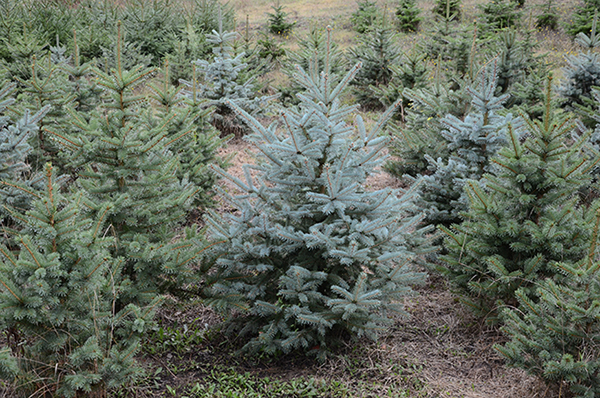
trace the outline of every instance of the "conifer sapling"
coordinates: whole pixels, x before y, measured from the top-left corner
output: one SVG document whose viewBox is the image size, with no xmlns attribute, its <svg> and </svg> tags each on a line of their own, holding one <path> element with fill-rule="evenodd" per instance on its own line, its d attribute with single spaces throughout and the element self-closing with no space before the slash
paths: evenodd
<svg viewBox="0 0 600 398">
<path fill-rule="evenodd" d="M 247 138 L 260 152 L 256 165 L 245 165 L 245 178 L 239 179 L 215 167 L 216 172 L 234 184 L 241 194 L 220 193 L 240 212 L 223 217 L 213 212 L 207 219 L 211 238 L 218 242 L 218 275 L 208 284 L 215 305 L 243 310 L 237 320 L 243 322 L 242 333 L 253 337 L 245 347 L 252 351 L 263 350 L 268 353 L 314 348 L 313 353 L 323 354 L 336 339 L 347 334 L 374 337 L 389 321 L 386 311 L 401 308 L 401 298 L 410 293 L 410 285 L 422 281 L 424 275 L 410 268 L 417 251 L 425 247 L 418 244 L 423 231 L 416 228 L 421 216 L 407 216 L 415 196 L 415 185 L 404 191 L 387 189 L 369 191 L 365 189 L 365 180 L 383 160 L 382 153 L 390 138 L 379 134 L 398 103 L 389 109 L 369 133 L 358 115 L 354 125 L 347 124 L 346 119 L 356 111 L 356 106 L 345 106 L 340 103 L 340 95 L 361 67 L 356 66 L 342 78 L 332 74 L 327 61 L 323 71 L 318 71 L 314 61 L 308 73 L 299 67 L 295 78 L 307 89 L 298 96 L 301 101 L 298 111 L 285 110 L 280 118 L 281 126 L 275 123 L 266 128 L 235 104 L 230 104 L 250 126 L 254 133 Z M 259 173 L 254 177 L 249 173 L 253 168 Z"/>
</svg>

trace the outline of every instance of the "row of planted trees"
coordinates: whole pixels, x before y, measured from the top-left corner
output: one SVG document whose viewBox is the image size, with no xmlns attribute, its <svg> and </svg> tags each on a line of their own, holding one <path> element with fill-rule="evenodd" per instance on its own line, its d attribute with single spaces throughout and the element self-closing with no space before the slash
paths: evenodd
<svg viewBox="0 0 600 398">
<path fill-rule="evenodd" d="M 0 373 L 26 395 L 97 396 L 136 378 L 135 355 L 165 292 L 200 295 L 217 308 L 237 314 L 228 324 L 248 337 L 245 349 L 251 352 L 288 352 L 299 349 L 323 356 L 336 341 L 349 335 L 374 337 L 390 321 L 386 311 L 402 311 L 401 300 L 426 275 L 412 267 L 426 256 L 452 283 L 464 299 L 481 316 L 500 324 L 513 341 L 499 349 L 511 363 L 570 388 L 579 397 L 597 393 L 596 246 L 597 230 L 594 173 L 598 157 L 591 134 L 553 103 L 552 83 L 527 86 L 544 68 L 529 54 L 531 36 L 519 44 L 513 31 L 502 34 L 507 50 L 477 69 L 474 49 L 466 53 L 460 27 L 447 20 L 440 25 L 438 39 L 447 32 L 445 45 L 434 36 L 430 43 L 438 61 L 432 84 L 426 84 L 427 63 L 420 57 L 400 57 L 388 25 L 377 25 L 365 35 L 364 50 L 354 50 L 350 59 L 359 63 L 348 71 L 340 52 L 328 36 L 313 34 L 296 56 L 291 92 L 299 93 L 276 122 L 265 128 L 251 113 L 269 98 L 254 98 L 249 80 L 235 81 L 246 65 L 232 47 L 234 35 L 219 28 L 207 37 L 214 49 L 214 61 L 197 61 L 191 77 L 175 89 L 165 67 L 160 79 L 151 79 L 157 70 L 127 66 L 126 46 L 117 33 L 114 55 L 101 69 L 81 61 L 75 40 L 71 59 L 59 45 L 44 60 L 33 58 L 30 76 L 18 80 L 19 102 L 10 97 L 15 85 L 7 83 L 1 93 L 0 170 L 2 233 L 0 280 L 0 323 L 6 339 L 0 354 Z M 246 166 L 244 178 L 229 176 L 214 151 L 223 141 L 208 121 L 222 128 L 244 122 L 260 155 L 256 164 Z M 404 190 L 367 191 L 365 180 L 385 159 L 382 154 L 392 139 L 382 130 L 390 119 L 400 161 L 387 167 L 407 180 Z M 210 206 L 216 174 L 230 180 L 239 192 L 217 191 L 239 211 L 225 216 L 211 211 L 206 217 L 207 237 L 185 219 L 193 208 Z M 577 73 L 595 56 L 596 30 L 579 40 L 591 49 L 571 61 L 570 78 L 561 90 L 564 98 L 579 99 L 593 111 L 593 92 L 586 102 L 576 95 Z M 392 104 L 369 131 L 356 112 L 358 105 L 345 105 L 341 98 L 350 86 L 365 107 L 377 96 Z M 447 234 L 441 256 L 431 257 L 439 235 L 433 235 L 432 224 Z M 586 108 L 567 101 L 564 105 L 582 113 Z M 390 72 L 384 84 L 379 74 Z"/>
</svg>

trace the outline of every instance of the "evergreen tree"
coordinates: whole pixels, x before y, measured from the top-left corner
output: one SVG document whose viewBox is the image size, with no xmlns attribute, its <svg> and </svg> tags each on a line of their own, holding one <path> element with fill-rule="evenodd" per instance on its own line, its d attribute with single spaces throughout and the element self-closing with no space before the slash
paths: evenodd
<svg viewBox="0 0 600 398">
<path fill-rule="evenodd" d="M 100 397 L 105 397 L 107 388 L 116 387 L 132 379 L 140 370 L 135 364 L 133 356 L 138 349 L 141 337 L 150 324 L 153 310 L 152 305 L 146 308 L 129 305 L 116 313 L 114 305 L 119 288 L 113 284 L 124 259 L 112 259 L 108 248 L 115 243 L 112 237 L 103 237 L 111 205 L 102 205 L 94 219 L 85 218 L 86 206 L 83 193 L 65 195 L 56 181 L 52 167 L 48 164 L 45 171 L 45 189 L 39 193 L 25 192 L 33 197 L 30 211 L 26 213 L 10 209 L 13 219 L 18 220 L 22 228 L 14 238 L 18 245 L 13 251 L 0 244 L 0 326 L 9 338 L 3 342 L 0 357 L 0 377 L 12 381 L 25 396 Z"/>
<path fill-rule="evenodd" d="M 544 4 L 540 5 L 542 10 L 540 14 L 536 18 L 536 26 L 543 29 L 556 30 L 558 27 L 558 18 L 559 13 L 553 1 L 554 0 L 546 0 Z"/>
<path fill-rule="evenodd" d="M 600 0 L 584 0 L 583 5 L 578 8 L 573 15 L 570 24 L 566 26 L 566 30 L 573 38 L 577 37 L 580 33 L 587 34 L 592 30 L 592 22 L 595 16 L 600 10 Z"/>
<path fill-rule="evenodd" d="M 283 71 L 291 78 L 296 72 L 296 66 L 300 66 L 304 71 L 310 71 L 310 64 L 315 65 L 316 68 L 313 73 L 324 70 L 326 60 L 332 64 L 329 67 L 334 74 L 339 75 L 346 66 L 346 60 L 338 45 L 331 39 L 332 29 L 328 25 L 326 32 L 312 24 L 310 31 L 306 37 L 302 37 L 298 39 L 298 43 L 299 49 L 288 54 L 286 63 Z M 304 87 L 293 78 L 286 87 L 286 96 L 291 97 L 290 102 L 297 104 L 299 100 L 296 96 L 299 92 L 303 91 Z M 325 54 L 331 54 L 327 60 Z"/>
<path fill-rule="evenodd" d="M 380 19 L 381 15 L 376 2 L 367 0 L 357 0 L 358 9 L 351 15 L 350 20 L 354 28 L 357 32 L 361 34 L 365 33 L 370 30 L 372 26 L 376 25 L 377 20 Z"/>
<path fill-rule="evenodd" d="M 506 142 L 506 125 L 512 121 L 512 115 L 501 116 L 500 112 L 504 109 L 503 104 L 507 99 L 508 95 L 496 97 L 497 77 L 495 66 L 483 72 L 479 85 L 468 90 L 472 97 L 471 110 L 463 120 L 449 114 L 440 122 L 445 129 L 440 132 L 446 143 L 450 157 L 446 160 L 440 157 L 436 159 L 426 155 L 426 159 L 430 162 L 431 174 L 424 177 L 425 181 L 422 187 L 421 205 L 426 209 L 427 214 L 425 222 L 438 225 L 440 224 L 448 226 L 453 223 L 461 223 L 461 213 L 468 208 L 466 194 L 462 191 L 467 179 L 478 180 L 489 170 L 489 160 Z"/>
<path fill-rule="evenodd" d="M 600 44 L 600 33 L 597 33 L 597 16 L 595 16 L 589 36 L 583 33 L 578 33 L 575 42 L 587 50 L 577 55 L 566 55 L 567 66 L 563 70 L 564 79 L 558 91 L 564 99 L 561 106 L 576 113 L 582 120 L 587 127 L 594 127 L 597 123 L 593 117 L 599 103 L 595 101 L 592 91 L 594 86 L 600 86 L 600 55 L 595 50 Z"/>
<path fill-rule="evenodd" d="M 382 85 L 378 87 L 370 87 L 374 94 L 378 97 L 380 102 L 387 107 L 394 103 L 397 99 L 402 97 L 403 101 L 399 109 L 394 118 L 405 122 L 405 109 L 411 106 L 413 102 L 403 95 L 405 90 L 414 90 L 426 88 L 428 84 L 427 78 L 429 71 L 426 59 L 424 54 L 411 53 L 403 55 L 398 65 L 390 65 L 393 75 L 392 80 L 386 85 Z"/>
<path fill-rule="evenodd" d="M 15 88 L 15 84 L 5 83 L 0 90 L 0 180 L 1 184 L 0 189 L 0 226 L 6 228 L 14 224 L 9 215 L 5 210 L 6 205 L 25 211 L 29 206 L 30 195 L 23 194 L 25 190 L 37 190 L 39 179 L 31 169 L 26 160 L 32 149 L 28 142 L 31 135 L 37 133 L 37 124 L 49 110 L 49 107 L 43 108 L 32 116 L 26 110 L 22 117 L 14 124 L 6 113 L 7 107 L 16 101 L 9 96 Z M 8 235 L 1 233 L 0 243 L 9 244 Z"/>
<path fill-rule="evenodd" d="M 220 191 L 240 212 L 223 217 L 213 212 L 207 219 L 210 236 L 217 244 L 218 276 L 209 284 L 215 306 L 231 305 L 244 311 L 237 319 L 243 326 L 241 333 L 253 337 L 245 348 L 270 353 L 300 349 L 323 354 L 337 338 L 345 334 L 373 336 L 388 321 L 384 312 L 398 307 L 398 299 L 410 292 L 409 284 L 422 281 L 423 275 L 412 270 L 410 265 L 418 250 L 425 247 L 418 242 L 423 231 L 415 228 L 420 216 L 407 217 L 415 195 L 414 185 L 404 192 L 387 189 L 370 192 L 365 189 L 365 180 L 382 161 L 381 153 L 390 139 L 379 134 L 394 109 L 390 107 L 370 132 L 366 132 L 362 119 L 357 115 L 355 126 L 348 125 L 346 120 L 358 107 L 340 104 L 340 95 L 358 71 L 358 65 L 341 79 L 330 72 L 330 62 L 325 62 L 325 71 L 308 74 L 299 67 L 296 77 L 306 88 L 298 111 L 286 110 L 281 118 L 284 128 L 279 130 L 276 123 L 266 128 L 239 107 L 233 105 L 255 133 L 247 137 L 262 153 L 256 166 L 245 165 L 245 180 L 233 177 L 219 169 L 214 170 L 233 183 L 242 193 L 234 196 Z M 253 179 L 250 174 L 251 167 L 259 172 Z"/>
<path fill-rule="evenodd" d="M 461 8 L 461 0 L 437 0 L 432 10 L 433 13 L 443 19 L 445 18 L 456 21 L 460 21 L 462 15 Z"/>
<path fill-rule="evenodd" d="M 533 299 L 536 284 L 543 279 L 556 276 L 556 268 L 550 265 L 554 260 L 572 264 L 581 259 L 590 231 L 579 203 L 578 190 L 589 183 L 589 170 L 593 165 L 582 153 L 582 147 L 587 138 L 583 136 L 573 143 L 572 135 L 577 123 L 567 115 L 556 114 L 551 102 L 551 79 L 548 80 L 543 120 L 526 120 L 525 141 L 521 142 L 518 132 L 509 125 L 506 145 L 492 160 L 494 166 L 481 182 L 469 181 L 465 186 L 470 205 L 462 224 L 442 229 L 448 235 L 445 241 L 449 252 L 445 257 L 443 271 L 463 296 L 464 300 L 479 314 L 491 320 L 495 319 L 499 304 L 516 305 L 515 292 L 520 287 L 522 293 Z"/>
<path fill-rule="evenodd" d="M 78 22 L 76 29 L 79 39 L 79 44 L 82 62 L 90 62 L 94 60 L 103 58 L 104 49 L 110 49 L 113 44 L 114 39 L 114 35 L 113 31 L 118 22 L 122 20 L 121 7 L 117 3 L 110 1 L 103 0 L 99 1 L 88 1 L 79 4 L 80 11 L 77 18 Z"/>
<path fill-rule="evenodd" d="M 441 122 L 446 115 L 451 114 L 459 118 L 464 118 L 465 114 L 469 109 L 471 98 L 462 94 L 464 90 L 455 91 L 441 79 L 441 65 L 438 61 L 433 83 L 423 88 L 417 89 L 406 88 L 402 90 L 403 97 L 410 102 L 404 109 L 403 116 L 404 123 L 400 125 L 392 125 L 391 134 L 394 138 L 390 150 L 399 160 L 387 162 L 386 168 L 389 172 L 399 177 L 406 174 L 413 177 L 430 174 L 429 168 L 430 164 L 426 157 L 448 159 L 449 153 L 445 140 L 440 133 L 443 129 Z"/>
<path fill-rule="evenodd" d="M 166 57 L 169 59 L 171 83 L 177 85 L 180 80 L 190 80 L 196 67 L 189 60 L 201 59 L 205 58 L 210 50 L 209 46 L 206 40 L 206 36 L 201 32 L 188 20 L 184 27 L 180 28 L 179 35 L 179 39 L 175 42 L 173 51 Z"/>
<path fill-rule="evenodd" d="M 255 114 L 264 109 L 268 101 L 274 98 L 273 96 L 258 96 L 253 84 L 253 77 L 242 82 L 241 73 L 247 66 L 243 61 L 244 53 L 234 56 L 232 44 L 238 34 L 234 32 L 223 31 L 222 19 L 219 23 L 219 30 L 207 35 L 208 42 L 214 45 L 213 52 L 215 56 L 213 62 L 202 60 L 194 61 L 197 71 L 202 78 L 203 83 L 200 87 L 199 96 L 210 100 L 207 105 L 216 106 L 213 115 L 213 125 L 225 136 L 234 133 L 241 136 L 244 131 L 244 127 L 238 120 L 235 114 L 228 105 L 228 101 L 233 101 L 247 111 Z M 197 83 L 182 80 L 181 81 L 187 88 L 183 93 L 190 96 L 190 89 Z"/>
<path fill-rule="evenodd" d="M 482 34 L 489 34 L 493 35 L 501 29 L 510 28 L 519 26 L 521 15 L 518 2 L 511 0 L 492 0 L 480 6 L 481 12 L 480 19 L 481 17 L 480 32 Z"/>
<path fill-rule="evenodd" d="M 562 387 L 567 387 L 574 397 L 581 398 L 597 396 L 600 392 L 600 353 L 596 342 L 600 337 L 600 318 L 597 298 L 600 294 L 600 264 L 598 260 L 598 234 L 600 226 L 600 212 L 596 210 L 596 219 L 586 256 L 576 264 L 560 262 L 551 264 L 555 273 L 565 276 L 559 280 L 546 279 L 539 282 L 534 302 L 526 292 L 517 289 L 516 293 L 520 306 L 520 310 L 505 310 L 506 325 L 501 329 L 512 339 L 506 345 L 494 347 L 506 358 L 510 366 L 519 367 L 564 391 Z"/>
<path fill-rule="evenodd" d="M 416 0 L 400 0 L 395 12 L 397 19 L 396 23 L 398 28 L 401 32 L 416 32 L 423 18 L 418 15 L 422 12 L 416 5 Z"/>
<path fill-rule="evenodd" d="M 471 25 L 454 23 L 452 17 L 444 16 L 434 25 L 433 30 L 427 37 L 423 46 L 423 50 L 427 57 L 437 63 L 446 76 L 446 80 L 451 81 L 453 91 L 457 91 L 456 83 L 453 81 L 459 81 L 465 77 L 469 72 L 474 73 L 472 65 L 474 61 L 473 52 L 477 40 Z"/>
<path fill-rule="evenodd" d="M 395 33 L 391 26 L 388 25 L 384 17 L 383 23 L 373 25 L 370 30 L 360 37 L 360 44 L 349 51 L 349 60 L 353 63 L 362 62 L 362 67 L 353 81 L 352 84 L 354 88 L 353 92 L 360 104 L 366 109 L 379 109 L 384 108 L 378 97 L 372 90 L 372 87 L 388 86 L 393 77 L 393 72 L 391 66 L 397 64 L 401 56 L 401 52 L 399 48 L 395 43 Z"/>
<path fill-rule="evenodd" d="M 213 163 L 225 166 L 225 162 L 217 156 L 216 151 L 226 140 L 218 138 L 219 132 L 208 122 L 212 108 L 205 109 L 206 100 L 198 98 L 198 87 L 193 86 L 189 98 L 181 96 L 182 86 L 174 87 L 170 84 L 171 79 L 169 75 L 169 64 L 166 60 L 161 84 L 149 83 L 150 97 L 153 104 L 160 114 L 160 118 L 152 117 L 147 121 L 151 128 L 160 128 L 159 124 L 167 120 L 167 139 L 174 139 L 169 149 L 179 156 L 179 167 L 177 174 L 178 180 L 188 180 L 195 185 L 197 190 L 193 199 L 193 206 L 205 208 L 215 204 L 212 199 L 215 193 L 213 187 L 216 181 L 215 175 L 208 170 L 208 164 Z M 191 82 L 196 82 L 194 74 Z"/>
<path fill-rule="evenodd" d="M 550 68 L 548 62 L 543 62 L 545 55 L 537 56 L 538 45 L 533 31 L 528 30 L 520 34 L 515 30 L 509 29 L 500 32 L 498 46 L 491 51 L 491 55 L 498 58 L 498 82 L 497 95 L 508 93 L 510 96 L 505 105 L 508 110 L 516 106 L 533 118 L 540 118 L 543 113 L 543 97 L 545 89 L 545 84 Z"/>
<path fill-rule="evenodd" d="M 284 6 L 280 5 L 279 0 L 277 0 L 274 6 L 270 7 L 273 9 L 273 13 L 268 13 L 268 29 L 270 33 L 280 36 L 289 36 L 293 28 L 296 24 L 296 22 L 287 22 L 286 19 L 288 14 L 283 10 Z"/>
<path fill-rule="evenodd" d="M 45 162 L 51 162 L 58 167 L 63 166 L 58 157 L 58 148 L 44 137 L 43 131 L 45 127 L 49 127 L 63 129 L 67 123 L 68 117 L 65 108 L 72 103 L 77 96 L 68 89 L 71 84 L 68 80 L 68 76 L 60 66 L 67 64 L 65 59 L 54 64 L 52 56 L 48 56 L 38 62 L 34 55 L 31 66 L 31 77 L 27 80 L 16 79 L 20 84 L 22 92 L 20 104 L 20 114 L 26 109 L 33 111 L 40 109 L 45 106 L 49 106 L 49 110 L 46 116 L 38 125 L 38 130 L 31 136 L 29 141 L 33 149 L 28 159 L 34 170 L 41 171 Z M 56 50 L 64 50 L 57 45 Z M 59 55 L 55 51 L 53 55 Z"/>
<path fill-rule="evenodd" d="M 128 0 L 125 4 L 122 17 L 123 23 L 123 27 L 127 33 L 127 41 L 134 43 L 139 49 L 140 53 L 150 58 L 151 65 L 159 65 L 162 59 L 174 50 L 174 44 L 178 37 L 179 28 L 183 25 L 182 17 L 184 15 L 176 9 L 176 3 L 169 0 Z"/>
<path fill-rule="evenodd" d="M 4 58 L 0 63 L 1 68 L 6 70 L 7 76 L 11 81 L 16 78 L 23 80 L 27 80 L 31 78 L 31 64 L 33 58 L 42 59 L 47 50 L 47 43 L 41 40 L 31 29 L 28 25 L 24 24 L 21 29 L 14 28 L 9 30 L 7 37 L 3 37 L 3 41 L 6 47 L 5 50 L 6 54 Z"/>
<path fill-rule="evenodd" d="M 94 77 L 107 94 L 107 98 L 99 109 L 86 116 L 71 109 L 71 116 L 76 130 L 72 133 L 47 129 L 47 135 L 57 141 L 70 156 L 73 167 L 80 169 L 78 181 L 91 200 L 110 203 L 112 207 L 106 217 L 110 233 L 117 238 L 111 253 L 116 257 L 123 257 L 124 261 L 119 278 L 119 309 L 129 304 L 145 305 L 170 286 L 186 277 L 187 267 L 194 255 L 195 245 L 189 240 L 195 237 L 195 230 L 186 230 L 184 236 L 175 243 L 176 229 L 183 221 L 195 194 L 200 189 L 186 179 L 178 179 L 179 157 L 172 151 L 174 143 L 190 135 L 190 130 L 181 131 L 175 136 L 169 136 L 169 128 L 173 114 L 164 115 L 154 114 L 154 110 L 147 107 L 146 98 L 138 93 L 142 83 L 153 74 L 154 70 L 140 66 L 132 71 L 121 68 L 121 40 L 118 40 L 116 68 L 107 73 L 94 69 Z"/>
</svg>

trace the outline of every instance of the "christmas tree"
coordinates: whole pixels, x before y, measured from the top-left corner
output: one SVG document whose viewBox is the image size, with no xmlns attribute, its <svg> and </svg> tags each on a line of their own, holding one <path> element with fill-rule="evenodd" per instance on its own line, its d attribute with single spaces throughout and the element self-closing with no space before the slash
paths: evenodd
<svg viewBox="0 0 600 398">
<path fill-rule="evenodd" d="M 427 212 L 426 223 L 448 225 L 461 222 L 461 213 L 467 209 L 467 199 L 463 189 L 466 179 L 479 180 L 485 172 L 489 170 L 489 160 L 506 142 L 506 127 L 512 120 L 512 115 L 501 116 L 500 112 L 504 109 L 503 104 L 509 95 L 496 96 L 497 78 L 495 65 L 482 73 L 479 85 L 467 90 L 472 97 L 470 112 L 462 120 L 453 115 L 448 115 L 440 121 L 445 129 L 441 131 L 441 136 L 445 139 L 449 155 L 448 159 L 426 155 L 425 157 L 430 163 L 431 174 L 424 177 L 425 181 L 422 188 L 422 197 L 420 202 Z"/>
<path fill-rule="evenodd" d="M 117 311 L 115 304 L 119 293 L 118 275 L 125 259 L 114 259 L 109 252 L 114 240 L 113 236 L 103 237 L 112 205 L 106 204 L 100 205 L 96 216 L 92 219 L 84 217 L 90 204 L 86 203 L 84 193 L 64 194 L 64 190 L 56 181 L 52 166 L 48 164 L 45 171 L 44 190 L 36 192 L 23 191 L 32 197 L 31 209 L 25 213 L 9 208 L 12 218 L 19 221 L 20 230 L 12 236 L 16 244 L 12 250 L 0 244 L 0 326 L 8 337 L 0 351 L 0 378 L 12 381 L 19 392 L 26 396 L 39 394 L 69 397 L 79 396 L 106 397 L 106 390 L 131 380 L 140 370 L 135 364 L 133 356 L 139 347 L 141 337 L 150 325 L 156 301 L 143 308 L 130 304 Z"/>
<path fill-rule="evenodd" d="M 117 67 L 106 73 L 95 68 L 94 77 L 107 94 L 107 98 L 97 111 L 84 115 L 74 110 L 70 111 L 75 129 L 73 132 L 46 130 L 48 136 L 55 140 L 72 159 L 72 166 L 80 170 L 78 182 L 92 201 L 111 203 L 112 208 L 106 217 L 110 229 L 106 231 L 117 238 L 111 253 L 116 257 L 123 257 L 124 263 L 119 276 L 120 289 L 119 306 L 126 306 L 129 302 L 140 306 L 152 301 L 169 286 L 183 280 L 190 271 L 186 269 L 195 254 L 195 245 L 187 239 L 195 238 L 195 231 L 191 229 L 185 231 L 181 240 L 175 242 L 176 229 L 183 222 L 195 195 L 201 189 L 185 178 L 179 179 L 180 163 L 178 154 L 173 152 L 174 144 L 194 133 L 189 128 L 178 132 L 173 136 L 169 130 L 174 114 L 156 112 L 147 106 L 147 98 L 137 93 L 141 86 L 155 71 L 141 66 L 129 71 L 121 67 L 121 40 L 117 40 Z"/>
<path fill-rule="evenodd" d="M 395 43 L 395 33 L 392 26 L 388 23 L 384 17 L 382 22 L 376 23 L 365 33 L 360 38 L 360 44 L 350 50 L 348 57 L 352 63 L 362 63 L 362 67 L 359 71 L 356 77 L 352 82 L 354 88 L 353 92 L 359 102 L 365 109 L 372 110 L 380 110 L 384 107 L 379 98 L 372 88 L 383 87 L 388 85 L 394 76 L 392 66 L 398 63 L 401 56 L 401 52 L 399 48 Z"/>
<path fill-rule="evenodd" d="M 287 95 L 292 103 L 297 104 L 299 100 L 295 95 L 304 90 L 301 84 L 292 78 L 296 70 L 297 65 L 301 67 L 304 71 L 309 71 L 312 62 L 316 67 L 316 71 L 324 70 L 326 60 L 331 63 L 330 68 L 332 72 L 337 75 L 343 70 L 345 70 L 346 62 L 342 52 L 339 47 L 331 38 L 332 31 L 331 27 L 327 27 L 326 31 L 319 29 L 316 25 L 312 25 L 309 34 L 305 37 L 299 38 L 298 44 L 300 49 L 288 53 L 287 60 L 284 71 L 292 79 L 285 89 Z M 324 56 L 328 53 L 330 54 L 329 59 Z M 316 57 L 318 63 L 313 63 Z M 328 44 L 331 48 L 327 48 Z"/>
<path fill-rule="evenodd" d="M 600 356 L 596 342 L 600 336 L 599 308 L 597 298 L 600 294 L 600 264 L 598 260 L 598 234 L 600 226 L 600 211 L 596 210 L 595 223 L 587 252 L 584 258 L 576 264 L 560 262 L 551 264 L 556 274 L 563 276 L 556 281 L 550 278 L 540 281 L 533 301 L 527 292 L 520 290 L 515 292 L 520 304 L 520 310 L 505 310 L 504 314 L 506 325 L 501 329 L 512 339 L 506 345 L 494 347 L 507 359 L 508 365 L 522 368 L 560 390 L 564 387 L 568 388 L 573 397 L 581 398 L 600 395 Z"/>
<path fill-rule="evenodd" d="M 4 83 L 0 91 L 0 180 L 1 184 L 0 189 L 0 226 L 4 228 L 14 225 L 14 223 L 9 214 L 5 209 L 6 205 L 25 211 L 29 206 L 31 196 L 23 192 L 30 190 L 36 190 L 38 186 L 38 177 L 27 162 L 27 158 L 33 150 L 28 143 L 29 138 L 38 131 L 37 124 L 48 111 L 49 107 L 43 108 L 34 115 L 30 115 L 27 110 L 15 124 L 7 114 L 7 107 L 16 102 L 10 95 L 15 88 L 15 84 Z M 1 233 L 0 243 L 9 244 L 9 239 L 6 234 Z"/>
<path fill-rule="evenodd" d="M 579 33 L 574 41 L 586 50 L 578 55 L 566 55 L 567 66 L 563 70 L 564 80 L 559 89 L 559 93 L 564 99 L 561 106 L 576 113 L 582 120 L 587 127 L 593 127 L 597 125 L 594 115 L 598 105 L 593 95 L 593 87 L 600 85 L 600 55 L 595 50 L 600 44 L 600 33 L 597 32 L 597 15 L 595 15 L 592 24 L 589 36 L 583 33 Z"/>
<path fill-rule="evenodd" d="M 239 107 L 232 105 L 255 132 L 247 138 L 261 153 L 256 165 L 245 165 L 245 177 L 242 181 L 215 167 L 216 172 L 233 183 L 241 194 L 220 193 L 240 212 L 223 217 L 213 212 L 207 219 L 210 237 L 216 242 L 218 273 L 209 285 L 214 305 L 225 307 L 232 306 L 243 313 L 231 322 L 243 326 L 241 334 L 253 337 L 245 347 L 252 351 L 262 350 L 268 353 L 304 349 L 322 355 L 341 335 L 374 336 L 389 322 L 385 311 L 401 308 L 398 299 L 411 292 L 410 285 L 422 281 L 423 274 L 413 271 L 411 265 L 418 252 L 427 246 L 418 242 L 423 232 L 416 228 L 421 216 L 407 216 L 413 209 L 415 185 L 403 190 L 385 189 L 371 192 L 365 189 L 365 180 L 383 160 L 382 153 L 390 138 L 379 134 L 398 103 L 388 109 L 371 131 L 367 132 L 359 115 L 352 126 L 345 121 L 358 107 L 341 105 L 340 95 L 360 69 L 358 64 L 342 79 L 332 73 L 327 62 L 322 73 L 314 73 L 316 66 L 312 64 L 310 74 L 299 68 L 295 78 L 307 89 L 298 96 L 301 100 L 298 111 L 286 110 L 281 117 L 282 129 L 275 123 L 266 128 Z M 254 178 L 249 172 L 254 169 L 259 173 Z"/>
<path fill-rule="evenodd" d="M 526 120 L 525 141 L 521 142 L 520 134 L 509 123 L 506 138 L 507 144 L 490 163 L 494 165 L 480 182 L 468 181 L 465 187 L 469 200 L 469 211 L 463 215 L 464 223 L 441 229 L 448 235 L 445 242 L 449 252 L 445 257 L 443 271 L 462 295 L 464 300 L 480 315 L 495 321 L 499 307 L 505 304 L 516 305 L 515 291 L 520 288 L 523 294 L 533 298 L 537 282 L 557 275 L 556 268 L 550 265 L 554 260 L 573 264 L 582 258 L 590 231 L 579 203 L 578 190 L 588 184 L 593 163 L 583 155 L 582 147 L 588 138 L 584 135 L 573 141 L 572 135 L 577 126 L 577 122 L 567 115 L 555 112 L 551 99 L 551 79 L 549 79 L 546 92 L 544 116 L 542 120 Z"/>
<path fill-rule="evenodd" d="M 206 105 L 207 100 L 198 98 L 199 87 L 193 85 L 189 94 L 185 97 L 181 95 L 183 86 L 175 87 L 171 85 L 169 62 L 167 60 L 163 69 L 162 81 L 158 84 L 152 83 L 147 84 L 150 92 L 149 97 L 161 117 L 152 117 L 148 119 L 148 124 L 153 128 L 160 128 L 159 124 L 168 121 L 166 126 L 168 139 L 173 140 L 170 146 L 170 150 L 179 156 L 179 167 L 177 174 L 178 180 L 188 180 L 195 185 L 197 190 L 193 199 L 193 206 L 204 208 L 213 205 L 215 177 L 207 168 L 210 163 L 219 164 L 224 167 L 225 161 L 217 157 L 216 151 L 226 140 L 219 138 L 219 132 L 208 122 L 213 109 Z M 197 83 L 193 72 L 192 77 L 192 84 Z"/>
<path fill-rule="evenodd" d="M 395 13 L 397 17 L 397 22 L 398 29 L 402 32 L 416 32 L 423 18 L 419 16 L 421 11 L 416 5 L 416 0 L 400 0 Z"/>
<path fill-rule="evenodd" d="M 242 81 L 241 72 L 245 70 L 247 66 L 243 61 L 244 53 L 233 56 L 233 42 L 237 36 L 237 32 L 228 32 L 223 29 L 223 22 L 220 17 L 218 30 L 213 30 L 207 37 L 207 41 L 214 45 L 213 52 L 215 56 L 213 61 L 199 60 L 195 61 L 198 75 L 202 78 L 198 95 L 210 101 L 206 104 L 216 107 L 213 116 L 213 123 L 224 137 L 232 133 L 241 136 L 244 132 L 244 127 L 228 105 L 228 101 L 233 101 L 245 110 L 254 114 L 263 111 L 269 101 L 275 97 L 271 96 L 258 96 L 253 84 L 254 77 Z M 186 87 L 183 93 L 189 97 L 192 89 L 197 83 L 184 80 L 180 80 Z"/>
</svg>

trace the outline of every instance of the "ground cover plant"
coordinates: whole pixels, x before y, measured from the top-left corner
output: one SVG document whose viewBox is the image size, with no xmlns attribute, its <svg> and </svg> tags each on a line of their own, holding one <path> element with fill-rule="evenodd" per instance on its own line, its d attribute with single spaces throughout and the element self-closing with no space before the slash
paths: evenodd
<svg viewBox="0 0 600 398">
<path fill-rule="evenodd" d="M 10 397 L 213 397 L 224 396 L 307 397 L 582 397 L 597 393 L 597 355 L 594 333 L 597 220 L 597 89 L 592 86 L 597 49 L 593 2 L 405 1 L 232 0 L 226 4 L 215 0 L 5 0 L 0 7 L 0 395 Z M 434 209 L 452 217 L 432 220 Z M 439 233 L 424 224 L 446 224 Z"/>
</svg>

